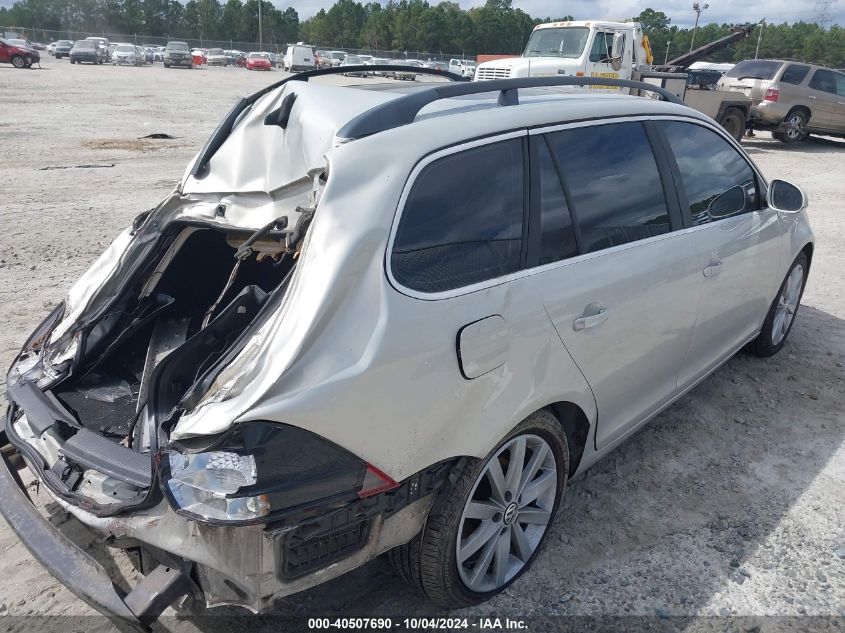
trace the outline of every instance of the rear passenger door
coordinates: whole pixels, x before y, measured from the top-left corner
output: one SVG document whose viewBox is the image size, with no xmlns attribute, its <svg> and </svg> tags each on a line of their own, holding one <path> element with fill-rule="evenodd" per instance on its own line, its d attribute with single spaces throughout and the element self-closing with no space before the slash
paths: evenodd
<svg viewBox="0 0 845 633">
<path fill-rule="evenodd" d="M 672 399 L 677 390 L 677 378 L 689 346 L 697 312 L 702 280 L 697 257 L 688 235 L 681 231 L 681 215 L 664 155 L 654 153 L 651 146 L 660 141 L 640 120 L 599 124 L 571 125 L 556 131 L 537 131 L 531 136 L 532 218 L 541 218 L 529 228 L 529 258 L 537 262 L 542 283 L 537 284 L 543 303 L 562 341 L 590 385 L 599 411 L 595 445 L 600 449 L 617 440 Z"/>
<path fill-rule="evenodd" d="M 783 229 L 777 213 L 762 204 L 762 184 L 748 161 L 721 133 L 702 124 L 688 121 L 660 121 L 657 126 L 670 149 L 669 161 L 677 182 L 682 210 L 698 259 L 699 276 L 702 282 L 701 306 L 687 362 L 680 376 L 679 385 L 683 388 L 708 372 L 732 354 L 760 329 L 780 279 Z"/>
<path fill-rule="evenodd" d="M 837 96 L 836 78 L 834 72 L 826 69 L 816 69 L 808 84 L 809 92 L 809 103 L 811 110 L 811 117 L 812 127 L 831 131 L 837 127 L 838 111 L 838 101 L 845 101 L 842 97 Z"/>
</svg>

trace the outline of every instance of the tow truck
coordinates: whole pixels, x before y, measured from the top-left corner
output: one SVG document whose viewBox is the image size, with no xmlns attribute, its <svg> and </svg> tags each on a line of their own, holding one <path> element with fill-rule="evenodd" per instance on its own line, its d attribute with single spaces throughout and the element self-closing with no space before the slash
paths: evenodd
<svg viewBox="0 0 845 633">
<path fill-rule="evenodd" d="M 705 89 L 687 84 L 689 64 L 746 37 L 755 29 L 753 25 L 735 27 L 730 35 L 707 44 L 662 65 L 653 65 L 653 56 L 648 38 L 639 22 L 587 21 L 562 21 L 536 25 L 521 57 L 497 59 L 479 64 L 474 79 L 478 81 L 519 77 L 564 76 L 628 79 L 657 85 L 671 91 L 691 107 L 709 116 L 718 122 L 738 141 L 742 138 L 751 107 L 751 99 L 734 92 Z M 600 85 L 592 88 L 629 92 L 627 88 Z M 634 94 L 645 96 L 644 92 L 635 90 Z"/>
</svg>

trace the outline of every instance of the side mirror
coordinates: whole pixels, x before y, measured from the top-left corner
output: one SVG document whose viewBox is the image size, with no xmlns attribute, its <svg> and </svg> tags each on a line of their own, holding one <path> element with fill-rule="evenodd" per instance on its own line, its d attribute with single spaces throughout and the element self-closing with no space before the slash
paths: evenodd
<svg viewBox="0 0 845 633">
<path fill-rule="evenodd" d="M 617 31 L 614 34 L 611 53 L 611 59 L 620 59 L 623 57 L 625 40 L 625 33 Z"/>
<path fill-rule="evenodd" d="M 803 190 L 797 186 L 782 180 L 774 180 L 769 183 L 767 195 L 768 206 L 777 211 L 789 213 L 796 213 L 801 211 L 807 207 L 807 197 Z"/>
</svg>

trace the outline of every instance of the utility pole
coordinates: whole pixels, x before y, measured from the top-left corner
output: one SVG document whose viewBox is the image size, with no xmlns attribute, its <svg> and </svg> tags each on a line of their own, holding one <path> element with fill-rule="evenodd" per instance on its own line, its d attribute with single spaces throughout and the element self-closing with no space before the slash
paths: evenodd
<svg viewBox="0 0 845 633">
<path fill-rule="evenodd" d="M 692 35 L 690 47 L 690 52 L 693 50 L 695 38 L 700 16 L 703 11 L 709 8 L 709 4 L 706 3 L 701 5 L 697 2 L 692 5 L 693 10 L 696 11 L 696 18 L 694 28 Z"/>
<path fill-rule="evenodd" d="M 671 43 L 671 41 L 670 39 L 667 43 L 666 51 L 664 61 L 664 65 L 666 65 L 668 61 L 668 56 Z"/>
<path fill-rule="evenodd" d="M 262 44 L 262 15 L 261 8 L 262 0 L 258 0 L 258 24 L 259 46 L 259 51 L 261 51 L 263 47 Z"/>
<path fill-rule="evenodd" d="M 758 59 L 759 52 L 764 29 L 766 25 L 766 21 L 764 17 L 759 23 L 760 29 L 758 35 L 758 39 L 755 51 L 755 59 Z"/>
</svg>

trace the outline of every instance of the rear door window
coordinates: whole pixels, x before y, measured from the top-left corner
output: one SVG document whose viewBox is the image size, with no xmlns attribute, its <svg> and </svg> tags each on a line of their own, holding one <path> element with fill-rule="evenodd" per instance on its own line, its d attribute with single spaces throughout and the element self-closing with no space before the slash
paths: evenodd
<svg viewBox="0 0 845 633">
<path fill-rule="evenodd" d="M 587 253 L 671 232 L 670 218 L 661 179 L 651 147 L 642 124 L 638 121 L 581 127 L 548 134 L 548 139 L 559 165 L 562 178 L 568 186 L 572 211 L 580 231 L 582 252 Z"/>
<path fill-rule="evenodd" d="M 781 77 L 780 81 L 786 83 L 796 85 L 800 85 L 807 75 L 810 69 L 809 66 L 797 64 L 790 64 L 784 71 Z"/>
<path fill-rule="evenodd" d="M 414 182 L 402 212 L 391 252 L 391 271 L 396 281 L 408 288 L 429 293 L 445 291 L 492 279 L 517 271 L 521 268 L 525 202 L 524 172 L 522 138 L 515 138 L 474 148 L 441 158 L 424 167 Z"/>
<path fill-rule="evenodd" d="M 744 213 L 759 208 L 756 177 L 751 167 L 729 143 L 717 133 L 702 126 L 691 123 L 672 121 L 664 121 L 659 124 L 668 142 L 676 161 L 687 200 L 692 225 L 699 225 Z"/>
<path fill-rule="evenodd" d="M 540 265 L 572 257 L 579 254 L 569 209 L 561 182 L 549 150 L 544 139 L 540 138 L 538 145 L 538 163 L 540 191 L 540 231 L 541 237 L 539 263 Z"/>
<path fill-rule="evenodd" d="M 835 73 L 829 70 L 821 69 L 815 71 L 815 72 L 809 83 L 809 87 L 816 90 L 833 94 L 837 94 L 836 78 Z"/>
</svg>

